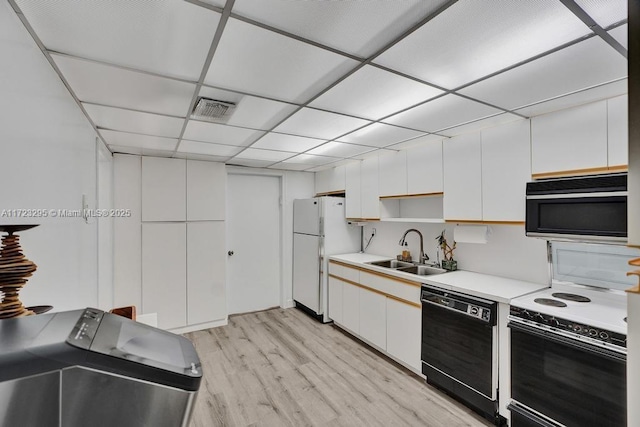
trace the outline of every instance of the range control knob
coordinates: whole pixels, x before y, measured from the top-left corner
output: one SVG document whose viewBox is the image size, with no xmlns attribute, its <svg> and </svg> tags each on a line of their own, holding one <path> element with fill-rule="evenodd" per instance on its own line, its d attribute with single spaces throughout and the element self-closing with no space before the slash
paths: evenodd
<svg viewBox="0 0 640 427">
<path fill-rule="evenodd" d="M 589 335 L 594 337 L 598 335 L 598 332 L 594 329 L 590 329 L 589 331 Z"/>
<path fill-rule="evenodd" d="M 560 326 L 559 325 L 559 321 L 553 317 L 549 319 L 548 324 L 554 327 Z"/>
<path fill-rule="evenodd" d="M 608 340 L 609 338 L 609 336 L 607 332 L 602 331 L 599 333 L 599 337 L 603 340 Z"/>
</svg>

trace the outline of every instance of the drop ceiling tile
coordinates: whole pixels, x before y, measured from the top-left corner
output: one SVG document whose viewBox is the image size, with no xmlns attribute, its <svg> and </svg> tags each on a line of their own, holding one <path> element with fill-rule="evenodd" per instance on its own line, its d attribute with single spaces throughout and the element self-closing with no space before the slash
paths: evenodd
<svg viewBox="0 0 640 427">
<path fill-rule="evenodd" d="M 228 156 L 220 156 L 200 154 L 186 153 L 182 152 L 178 152 L 173 155 L 174 158 L 177 158 L 191 160 L 199 160 L 216 162 L 223 163 L 230 157 Z"/>
<path fill-rule="evenodd" d="M 177 139 L 152 136 L 107 130 L 103 129 L 99 131 L 102 136 L 108 145 L 126 146 L 157 150 L 165 150 L 169 151 L 174 150 L 177 144 Z"/>
<path fill-rule="evenodd" d="M 303 152 L 315 147 L 326 142 L 325 140 L 288 135 L 271 132 L 267 134 L 252 145 L 252 148 L 257 148 L 292 152 L 297 153 Z"/>
<path fill-rule="evenodd" d="M 223 8 L 225 6 L 226 0 L 199 0 L 200 2 Z"/>
<path fill-rule="evenodd" d="M 235 157 L 225 162 L 229 165 L 245 166 L 248 167 L 263 168 L 271 165 L 275 162 L 270 161 L 258 160 L 242 159 Z"/>
<path fill-rule="evenodd" d="M 626 78 L 614 82 L 594 87 L 556 98 L 516 110 L 519 113 L 528 117 L 531 117 L 556 111 L 580 105 L 614 97 L 628 93 L 628 81 Z"/>
<path fill-rule="evenodd" d="M 307 108 L 303 108 L 274 129 L 273 131 L 309 137 L 327 139 L 332 139 L 370 123 L 370 121 L 360 119 L 338 114 Z"/>
<path fill-rule="evenodd" d="M 307 164 L 301 163 L 288 163 L 280 162 L 268 167 L 270 168 L 268 169 L 284 170 L 297 171 L 305 171 L 312 167 L 312 166 Z"/>
<path fill-rule="evenodd" d="M 269 130 L 283 119 L 289 115 L 299 107 L 295 105 L 271 100 L 208 87 L 202 87 L 199 95 L 205 97 L 236 104 L 235 110 L 227 122 L 229 125 Z"/>
<path fill-rule="evenodd" d="M 367 65 L 346 79 L 312 102 L 310 106 L 376 120 L 441 94 L 441 90 L 432 87 L 398 75 Z"/>
<path fill-rule="evenodd" d="M 81 101 L 137 110 L 184 117 L 188 110 L 196 85 L 135 72 L 60 55 L 53 54 L 52 57 L 76 95 Z"/>
<path fill-rule="evenodd" d="M 628 24 L 626 24 L 609 31 L 608 33 L 622 45 L 626 49 L 628 49 Z"/>
<path fill-rule="evenodd" d="M 621 21 L 627 19 L 627 0 L 576 0 L 576 3 L 590 16 L 595 20 L 597 24 L 604 28 Z"/>
<path fill-rule="evenodd" d="M 183 139 L 178 147 L 178 152 L 218 156 L 225 157 L 233 156 L 242 150 L 241 147 L 196 141 L 186 140 Z"/>
<path fill-rule="evenodd" d="M 330 47 L 364 57 L 369 56 L 443 5 L 446 1 L 404 0 L 400 2 L 378 1 L 374 2 L 362 1 L 322 1 L 236 0 L 233 12 Z"/>
<path fill-rule="evenodd" d="M 228 22 L 204 82 L 209 85 L 228 88 L 294 102 L 305 102 L 325 87 L 332 83 L 339 77 L 357 65 L 356 61 L 276 33 L 231 18 Z"/>
<path fill-rule="evenodd" d="M 264 132 L 248 129 L 224 125 L 213 123 L 190 120 L 187 125 L 183 138 L 188 140 L 213 143 L 240 146 L 245 146 L 250 144 L 260 137 Z"/>
<path fill-rule="evenodd" d="M 375 148 L 368 146 L 359 145 L 340 142 L 332 141 L 333 142 L 328 142 L 309 151 L 308 154 L 319 155 L 325 155 L 337 157 L 350 157 L 374 150 Z"/>
<path fill-rule="evenodd" d="M 500 114 L 475 121 L 448 129 L 439 131 L 438 133 L 447 137 L 451 137 L 467 133 L 476 132 L 488 128 L 520 120 L 524 120 L 523 118 L 517 115 L 509 113 Z"/>
<path fill-rule="evenodd" d="M 184 123 L 184 119 L 134 111 L 92 104 L 83 103 L 83 106 L 95 124 L 100 128 L 158 136 L 171 137 L 175 138 L 179 137 Z"/>
<path fill-rule="evenodd" d="M 506 0 L 494 0 L 487 2 L 472 0 L 460 0 L 432 20 L 374 60 L 374 62 L 400 71 L 446 88 L 452 89 L 485 76 L 589 33 L 587 26 L 557 0 L 520 1 Z"/>
<path fill-rule="evenodd" d="M 300 154 L 296 156 L 282 162 L 282 163 L 295 164 L 304 164 L 309 166 L 307 167 L 322 165 L 329 163 L 333 163 L 339 159 L 333 157 L 321 156 L 306 154 Z"/>
<path fill-rule="evenodd" d="M 408 139 L 417 137 L 425 132 L 421 132 L 380 123 L 374 123 L 370 125 L 354 132 L 339 138 L 339 142 L 345 142 L 376 147 L 383 147 L 397 143 Z"/>
<path fill-rule="evenodd" d="M 401 150 L 423 145 L 435 141 L 440 141 L 446 138 L 442 136 L 433 134 L 428 134 L 396 144 L 384 148 L 388 149 Z"/>
<path fill-rule="evenodd" d="M 383 155 L 394 151 L 384 148 L 383 148 L 381 149 L 376 150 L 353 157 L 353 159 L 360 160 L 364 160 L 369 158 L 376 157 L 382 154 Z"/>
<path fill-rule="evenodd" d="M 248 148 L 233 158 L 236 159 L 242 159 L 259 160 L 270 161 L 271 163 L 276 162 L 282 161 L 289 158 L 293 156 L 294 154 L 290 152 L 256 149 L 257 148 Z"/>
<path fill-rule="evenodd" d="M 159 0 L 151 2 L 122 0 L 97 2 L 93 1 L 59 0 L 49 2 L 36 0 L 16 0 L 19 6 L 47 49 L 77 56 L 195 81 L 199 78 L 220 18 L 219 13 L 182 1 Z"/>
<path fill-rule="evenodd" d="M 503 111 L 456 95 L 450 94 L 393 116 L 384 120 L 386 122 L 421 130 L 428 132 L 436 132 L 441 129 L 444 129 L 497 114 Z"/>
<path fill-rule="evenodd" d="M 593 37 L 584 41 L 468 87 L 460 92 L 477 99 L 481 99 L 511 110 L 622 78 L 627 76 L 627 60 L 599 37 Z"/>
</svg>

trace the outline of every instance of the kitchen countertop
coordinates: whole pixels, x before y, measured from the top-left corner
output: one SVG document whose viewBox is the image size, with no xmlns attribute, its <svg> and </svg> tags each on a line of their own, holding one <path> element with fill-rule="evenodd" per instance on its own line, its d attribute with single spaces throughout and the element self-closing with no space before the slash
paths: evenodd
<svg viewBox="0 0 640 427">
<path fill-rule="evenodd" d="M 547 285 L 490 275 L 461 270 L 428 276 L 420 276 L 391 269 L 367 264 L 369 262 L 393 259 L 387 256 L 362 253 L 352 253 L 329 256 L 333 260 L 393 276 L 422 283 L 428 283 L 444 289 L 455 291 L 490 300 L 508 304 L 514 298 L 549 287 Z"/>
</svg>

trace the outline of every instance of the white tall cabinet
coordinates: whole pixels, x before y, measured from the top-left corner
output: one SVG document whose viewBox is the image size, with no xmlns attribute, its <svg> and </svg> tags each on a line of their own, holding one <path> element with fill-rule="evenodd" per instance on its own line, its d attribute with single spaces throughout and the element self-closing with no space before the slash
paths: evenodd
<svg viewBox="0 0 640 427">
<path fill-rule="evenodd" d="M 445 219 L 452 220 L 482 220 L 482 191 L 481 140 L 480 133 L 474 133 L 459 136 L 445 142 L 443 150 L 444 174 L 444 192 L 443 211 Z"/>
<path fill-rule="evenodd" d="M 139 205 L 136 216 L 115 227 L 115 256 L 114 305 L 136 305 L 141 314 L 157 313 L 159 327 L 178 331 L 193 330 L 226 321 L 225 270 L 226 261 L 225 246 L 225 222 L 226 172 L 224 164 L 200 161 L 119 155 L 114 158 L 116 208 L 129 208 L 126 204 Z"/>
</svg>

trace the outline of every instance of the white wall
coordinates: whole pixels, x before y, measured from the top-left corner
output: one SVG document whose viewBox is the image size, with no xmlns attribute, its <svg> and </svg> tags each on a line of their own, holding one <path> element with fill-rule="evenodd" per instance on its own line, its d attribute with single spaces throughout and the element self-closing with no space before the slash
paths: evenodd
<svg viewBox="0 0 640 427">
<path fill-rule="evenodd" d="M 548 269 L 545 240 L 525 237 L 524 225 L 489 225 L 490 235 L 486 244 L 458 243 L 454 255 L 460 269 L 544 284 L 548 284 Z M 424 235 L 424 250 L 432 262 L 436 260 L 437 237 L 444 228 L 448 243 L 453 244 L 453 232 L 455 224 L 394 223 L 390 222 L 376 222 L 365 225 L 365 243 L 370 238 L 372 228 L 376 228 L 376 234 L 366 252 L 392 257 L 401 253 L 402 249 L 399 245 L 399 241 L 405 231 L 411 228 L 417 228 Z M 419 236 L 415 233 L 410 233 L 406 240 L 413 259 L 417 261 L 419 254 Z"/>
<path fill-rule="evenodd" d="M 3 60 L 0 70 L 0 180 L 0 212 L 4 209 L 80 209 L 84 193 L 91 208 L 95 207 L 96 195 L 96 147 L 94 131 L 56 74 L 7 2 L 0 4 L 0 56 Z M 21 223 L 36 223 L 41 225 L 22 234 L 21 239 L 26 256 L 38 265 L 38 269 L 22 291 L 21 298 L 25 305 L 53 305 L 56 311 L 97 305 L 98 299 L 97 258 L 97 225 L 95 221 L 87 225 L 82 218 L 12 218 L 0 216 L 0 224 Z"/>
</svg>

